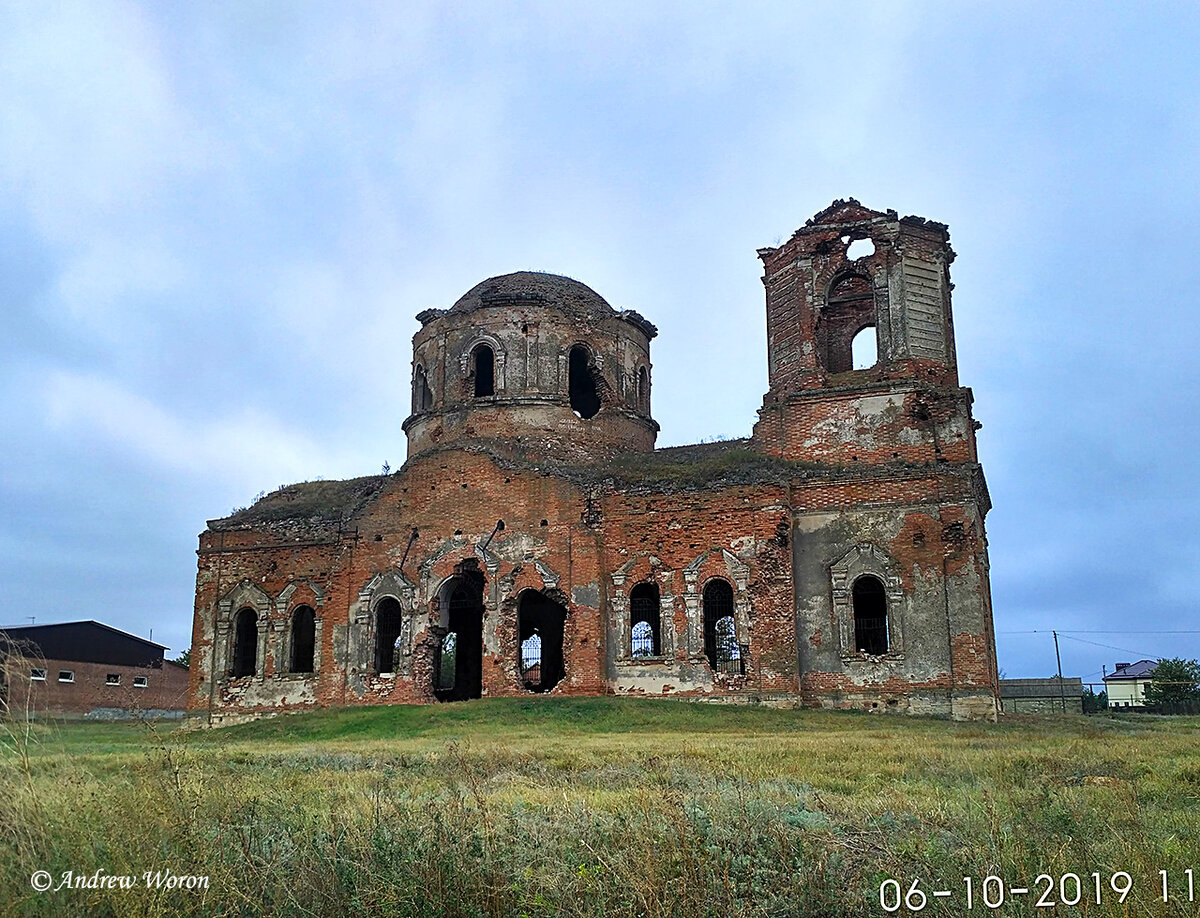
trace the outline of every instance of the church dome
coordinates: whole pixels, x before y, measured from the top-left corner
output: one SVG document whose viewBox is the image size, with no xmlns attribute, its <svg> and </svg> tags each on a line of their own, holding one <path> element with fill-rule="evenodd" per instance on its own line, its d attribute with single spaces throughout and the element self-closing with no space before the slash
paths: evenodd
<svg viewBox="0 0 1200 918">
<path fill-rule="evenodd" d="M 544 272 L 522 271 L 489 278 L 476 285 L 456 301 L 447 313 L 453 315 L 468 314 L 485 307 L 531 306 L 552 306 L 576 320 L 601 320 L 618 316 L 617 311 L 595 291 L 583 283 L 564 276 Z"/>
</svg>

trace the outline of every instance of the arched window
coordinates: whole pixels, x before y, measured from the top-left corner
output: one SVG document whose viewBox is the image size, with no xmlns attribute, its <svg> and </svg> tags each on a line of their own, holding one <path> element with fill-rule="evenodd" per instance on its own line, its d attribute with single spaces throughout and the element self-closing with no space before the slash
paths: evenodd
<svg viewBox="0 0 1200 918">
<path fill-rule="evenodd" d="M 494 396 L 495 392 L 495 356 L 491 347 L 486 344 L 479 344 L 473 352 L 474 397 Z"/>
<path fill-rule="evenodd" d="M 831 373 L 842 373 L 856 368 L 852 343 L 859 332 L 868 326 L 874 326 L 876 320 L 872 282 L 868 278 L 858 274 L 846 274 L 837 279 L 830 288 L 825 306 L 821 312 L 818 327 L 819 348 L 826 370 Z"/>
<path fill-rule="evenodd" d="M 705 652 L 714 672 L 744 674 L 744 663 L 741 648 L 738 644 L 734 614 L 734 595 L 732 586 L 724 579 L 714 578 L 706 584 L 703 594 L 703 609 Z"/>
<path fill-rule="evenodd" d="M 233 676 L 238 677 L 257 674 L 258 615 L 254 609 L 247 607 L 238 611 L 235 623 L 235 636 Z"/>
<path fill-rule="evenodd" d="M 432 393 L 429 386 L 427 373 L 423 365 L 417 364 L 414 374 L 413 403 L 413 413 L 429 410 L 432 406 Z"/>
<path fill-rule="evenodd" d="M 639 410 L 646 414 L 650 413 L 650 404 L 649 381 L 648 371 L 646 366 L 639 367 L 637 378 L 637 406 Z"/>
<path fill-rule="evenodd" d="M 852 589 L 853 612 L 856 650 L 868 654 L 878 656 L 886 653 L 889 649 L 886 594 L 883 582 L 877 577 L 870 575 L 862 575 L 854 583 Z"/>
<path fill-rule="evenodd" d="M 376 616 L 375 668 L 376 673 L 395 673 L 396 651 L 396 643 L 401 633 L 402 615 L 398 601 L 392 597 L 386 597 L 377 605 Z"/>
<path fill-rule="evenodd" d="M 294 673 L 312 673 L 314 669 L 315 639 L 315 614 L 313 608 L 302 604 L 293 611 L 291 626 L 291 642 L 290 671 Z"/>
<path fill-rule="evenodd" d="M 869 369 L 877 363 L 877 340 L 876 329 L 874 325 L 867 325 L 857 332 L 851 342 L 852 366 L 853 370 Z"/>
<path fill-rule="evenodd" d="M 568 379 L 570 406 L 580 418 L 589 419 L 596 415 L 600 409 L 601 404 L 594 377 L 591 356 L 587 349 L 581 345 L 574 345 L 568 353 Z"/>
<path fill-rule="evenodd" d="M 658 584 L 642 583 L 635 586 L 630 594 L 631 652 L 632 658 L 647 657 L 656 657 L 661 655 L 661 645 L 660 594 Z"/>
</svg>

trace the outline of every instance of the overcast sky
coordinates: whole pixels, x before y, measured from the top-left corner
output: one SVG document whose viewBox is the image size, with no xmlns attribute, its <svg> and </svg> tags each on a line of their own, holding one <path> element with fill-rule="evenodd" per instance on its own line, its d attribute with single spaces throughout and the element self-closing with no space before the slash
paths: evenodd
<svg viewBox="0 0 1200 918">
<path fill-rule="evenodd" d="M 578 4 L 20 3 L 0 2 L 0 287 L 5 345 L 0 353 L 0 625 L 94 618 L 182 649 L 190 643 L 197 535 L 205 523 L 286 482 L 367 474 L 403 463 L 414 313 L 450 303 L 483 277 L 528 268 L 570 275 L 656 323 L 654 409 L 664 446 L 749 433 L 766 386 L 764 306 L 756 248 L 779 243 L 836 197 L 949 223 L 960 378 L 975 390 L 980 452 L 995 505 L 988 522 L 1000 666 L 1011 678 L 1054 672 L 1053 627 L 1061 630 L 1064 673 L 1099 679 L 1102 664 L 1162 656 L 1200 657 L 1197 317 L 1200 220 L 1200 10 L 1190 4 L 624 4 Z"/>
</svg>

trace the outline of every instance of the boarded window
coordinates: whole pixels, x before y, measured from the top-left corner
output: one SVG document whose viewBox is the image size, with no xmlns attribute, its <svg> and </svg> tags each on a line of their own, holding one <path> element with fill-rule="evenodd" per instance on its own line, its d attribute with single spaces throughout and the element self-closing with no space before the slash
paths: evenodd
<svg viewBox="0 0 1200 918">
<path fill-rule="evenodd" d="M 872 655 L 882 655 L 888 651 L 887 601 L 883 582 L 879 578 L 869 575 L 863 575 L 853 583 L 852 595 L 855 637 L 855 646 L 858 651 Z"/>
<path fill-rule="evenodd" d="M 475 349 L 473 357 L 474 397 L 494 396 L 495 392 L 495 360 L 494 353 L 491 347 L 485 344 L 481 344 Z"/>
<path fill-rule="evenodd" d="M 294 610 L 292 618 L 290 671 L 294 673 L 312 673 L 314 668 L 315 642 L 315 614 L 313 609 L 305 604 Z"/>
<path fill-rule="evenodd" d="M 631 657 L 658 657 L 661 653 L 661 639 L 660 592 L 657 584 L 649 583 L 642 583 L 635 586 L 630 593 Z"/>
<path fill-rule="evenodd" d="M 376 612 L 376 629 L 375 660 L 377 673 L 391 673 L 395 672 L 396 652 L 396 643 L 401 633 L 402 613 L 398 601 L 392 597 L 386 597 L 378 604 Z"/>
<path fill-rule="evenodd" d="M 744 674 L 744 655 L 738 642 L 734 614 L 734 594 L 732 586 L 724 579 L 714 578 L 706 584 L 703 594 L 703 610 L 705 651 L 714 672 L 733 674 Z"/>
<path fill-rule="evenodd" d="M 568 356 L 568 376 L 570 407 L 580 418 L 589 419 L 598 413 L 601 404 L 595 380 L 593 376 L 594 370 L 590 353 L 583 345 L 575 345 L 570 350 Z"/>
<path fill-rule="evenodd" d="M 247 607 L 238 612 L 235 625 L 235 644 L 233 658 L 233 677 L 241 677 L 255 674 L 257 669 L 258 619 L 257 613 L 254 609 Z"/>
</svg>

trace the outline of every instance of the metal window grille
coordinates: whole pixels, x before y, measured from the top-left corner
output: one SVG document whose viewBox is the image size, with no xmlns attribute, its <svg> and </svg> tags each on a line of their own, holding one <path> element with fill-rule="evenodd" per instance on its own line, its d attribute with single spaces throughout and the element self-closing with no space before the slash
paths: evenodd
<svg viewBox="0 0 1200 918">
<path fill-rule="evenodd" d="M 521 644 L 521 669 L 523 680 L 529 684 L 539 684 L 541 680 L 542 648 L 542 638 L 536 631 Z"/>
<path fill-rule="evenodd" d="M 650 623 L 646 621 L 639 621 L 632 627 L 631 642 L 631 656 L 635 658 L 652 657 L 656 655 L 655 636 Z"/>
<path fill-rule="evenodd" d="M 861 652 L 880 656 L 888 651 L 887 621 L 886 617 L 872 616 L 855 617 L 855 627 L 856 649 Z"/>
</svg>

